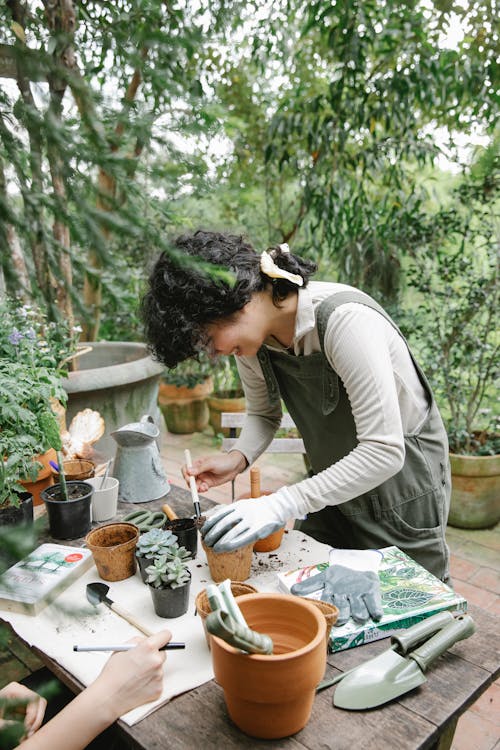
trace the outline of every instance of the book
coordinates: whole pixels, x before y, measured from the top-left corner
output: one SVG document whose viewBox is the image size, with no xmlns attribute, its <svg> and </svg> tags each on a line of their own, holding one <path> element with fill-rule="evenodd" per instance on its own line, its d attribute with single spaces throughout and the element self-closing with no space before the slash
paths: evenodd
<svg viewBox="0 0 500 750">
<path fill-rule="evenodd" d="M 91 551 L 86 549 L 50 543 L 46 543 L 41 545 L 27 556 L 5 571 L 0 577 L 0 609 L 28 614 L 36 615 L 94 563 Z"/>
<path fill-rule="evenodd" d="M 329 647 L 331 653 L 347 649 L 387 637 L 443 610 L 467 612 L 467 602 L 464 597 L 454 592 L 452 588 L 438 579 L 398 548 L 392 546 L 378 550 L 383 556 L 378 571 L 384 615 L 378 623 L 371 620 L 364 624 L 355 623 L 352 619 L 343 625 L 331 629 Z M 329 565 L 328 560 L 317 564 L 290 571 L 277 573 L 280 589 L 288 594 L 293 584 L 308 578 L 326 569 Z M 321 589 L 308 594 L 309 598 L 321 599 Z"/>
</svg>

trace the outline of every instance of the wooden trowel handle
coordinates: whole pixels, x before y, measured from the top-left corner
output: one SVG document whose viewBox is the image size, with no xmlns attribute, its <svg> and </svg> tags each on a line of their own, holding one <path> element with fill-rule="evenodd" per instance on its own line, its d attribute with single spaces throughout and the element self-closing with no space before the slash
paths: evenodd
<svg viewBox="0 0 500 750">
<path fill-rule="evenodd" d="M 257 467 L 252 467 L 250 470 L 250 494 L 251 498 L 257 498 L 261 496 L 260 475 L 260 469 Z"/>
<path fill-rule="evenodd" d="M 175 512 L 167 503 L 162 506 L 162 510 L 170 521 L 177 519 L 178 519 L 178 515 Z"/>
<path fill-rule="evenodd" d="M 147 636 L 153 635 L 155 631 L 152 631 L 143 624 L 138 621 L 132 614 L 118 604 L 114 602 L 109 606 L 111 610 L 124 619 L 140 631 Z"/>
</svg>

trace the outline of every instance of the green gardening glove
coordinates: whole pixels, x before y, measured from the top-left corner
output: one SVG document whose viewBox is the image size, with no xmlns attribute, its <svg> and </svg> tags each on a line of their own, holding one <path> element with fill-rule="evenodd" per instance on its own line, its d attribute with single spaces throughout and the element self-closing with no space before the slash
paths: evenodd
<svg viewBox="0 0 500 750">
<path fill-rule="evenodd" d="M 340 626 L 346 623 L 351 616 L 355 622 L 364 623 L 371 617 L 374 621 L 380 620 L 383 614 L 378 574 L 372 571 L 359 571 L 340 565 L 333 565 L 322 572 L 296 584 L 291 587 L 291 593 L 295 595 L 304 596 L 322 588 L 321 600 L 334 604 L 339 609 L 339 615 L 335 625 Z"/>
</svg>

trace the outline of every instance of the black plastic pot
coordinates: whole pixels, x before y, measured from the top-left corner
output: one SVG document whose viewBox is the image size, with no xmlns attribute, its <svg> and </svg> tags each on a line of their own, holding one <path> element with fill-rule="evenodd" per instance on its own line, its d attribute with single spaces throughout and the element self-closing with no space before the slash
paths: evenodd
<svg viewBox="0 0 500 750">
<path fill-rule="evenodd" d="M 153 559 L 142 556 L 137 555 L 137 561 L 140 574 L 143 582 L 147 584 L 147 575 L 145 571 L 147 567 L 153 564 Z"/>
<path fill-rule="evenodd" d="M 4 508 L 0 509 L 0 526 L 26 524 L 33 524 L 33 496 L 28 492 L 24 492 L 22 493 L 17 493 L 19 502 L 19 506 L 10 505 Z"/>
<path fill-rule="evenodd" d="M 179 545 L 184 547 L 191 552 L 192 559 L 196 558 L 198 542 L 198 532 L 196 524 L 196 519 L 187 517 L 189 518 L 181 518 L 170 520 L 165 523 L 163 529 L 170 530 L 177 536 Z"/>
<path fill-rule="evenodd" d="M 159 617 L 172 619 L 181 616 L 187 612 L 189 601 L 190 584 L 191 580 L 183 586 L 175 588 L 156 588 L 149 585 L 155 611 Z"/>
<path fill-rule="evenodd" d="M 91 528 L 91 499 L 93 492 L 93 488 L 90 484 L 80 481 L 67 481 L 69 500 L 62 499 L 61 484 L 56 484 L 42 491 L 41 496 L 45 503 L 48 515 L 51 536 L 56 539 L 77 539 L 85 536 Z"/>
</svg>

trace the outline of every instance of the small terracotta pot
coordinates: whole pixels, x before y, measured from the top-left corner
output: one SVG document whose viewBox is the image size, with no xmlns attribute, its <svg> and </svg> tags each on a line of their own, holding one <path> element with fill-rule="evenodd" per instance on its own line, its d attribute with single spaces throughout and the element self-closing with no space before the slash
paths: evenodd
<svg viewBox="0 0 500 750">
<path fill-rule="evenodd" d="M 72 459 L 63 461 L 63 466 L 66 480 L 83 480 L 94 477 L 95 467 L 94 463 L 88 460 L 82 459 Z M 59 481 L 59 472 L 54 471 L 55 476 L 57 481 Z"/>
<path fill-rule="evenodd" d="M 317 686 L 324 674 L 326 663 L 325 636 L 326 624 L 324 616 L 309 600 L 286 594 L 257 593 L 238 597 L 238 604 L 250 628 L 270 636 L 274 644 L 274 653 L 270 655 L 244 654 L 217 637 L 211 636 L 212 656 L 215 678 L 223 689 L 228 713 L 238 728 L 250 736 L 265 739 L 276 739 L 290 736 L 303 728 L 309 720 Z"/>
<path fill-rule="evenodd" d="M 324 616 L 326 623 L 326 646 L 328 647 L 330 633 L 331 629 L 335 624 L 338 618 L 339 611 L 337 607 L 330 603 L 305 597 L 298 597 L 303 598 L 314 605 Z"/>
<path fill-rule="evenodd" d="M 50 487 L 54 484 L 54 478 L 53 471 L 50 465 L 49 461 L 55 461 L 57 457 L 54 449 L 50 449 L 43 454 L 35 456 L 33 459 L 42 465 L 34 482 L 27 478 L 20 481 L 20 484 L 24 487 L 25 491 L 33 495 L 33 506 L 43 505 L 43 499 L 41 495 L 42 491 Z"/>
<path fill-rule="evenodd" d="M 210 572 L 213 581 L 217 583 L 227 579 L 234 581 L 244 581 L 250 576 L 253 548 L 253 543 L 233 551 L 220 553 L 214 552 L 213 548 L 206 546 L 202 539 L 202 546 L 205 551 Z"/>
<path fill-rule="evenodd" d="M 135 574 L 136 570 L 136 559 L 135 552 L 137 541 L 139 537 L 139 530 L 135 525 L 123 522 L 103 525 L 89 532 L 86 537 L 86 545 L 91 550 L 100 577 L 108 581 L 117 581 L 125 579 Z"/>
<path fill-rule="evenodd" d="M 208 647 L 210 648 L 210 635 L 206 629 L 205 622 L 208 615 L 212 611 L 205 588 L 196 595 L 195 603 L 196 611 L 202 621 Z M 257 589 L 250 585 L 237 581 L 231 582 L 231 592 L 235 598 L 246 594 L 257 593 Z"/>
</svg>

